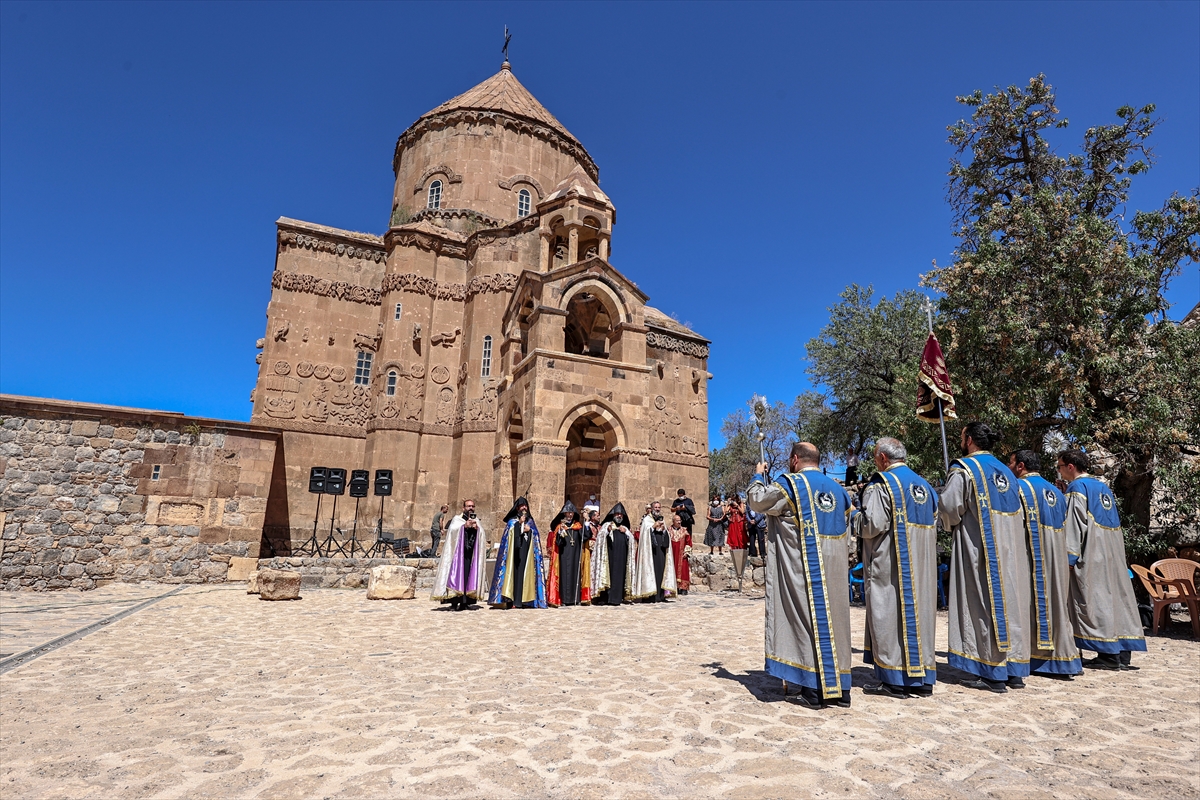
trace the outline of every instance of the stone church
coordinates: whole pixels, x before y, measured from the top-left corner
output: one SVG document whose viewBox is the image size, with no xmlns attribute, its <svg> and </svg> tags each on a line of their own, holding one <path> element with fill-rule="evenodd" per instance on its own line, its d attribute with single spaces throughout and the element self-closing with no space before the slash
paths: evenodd
<svg viewBox="0 0 1200 800">
<path fill-rule="evenodd" d="M 299 545 L 311 530 L 316 497 L 306 491 L 312 466 L 394 470 L 394 494 L 383 505 L 385 529 L 424 536 L 439 505 L 474 497 L 485 521 L 495 525 L 517 495 L 528 495 L 536 521 L 545 526 L 567 496 L 579 507 L 593 493 L 605 509 L 620 499 L 633 511 L 652 498 L 672 499 L 678 487 L 702 498 L 708 487 L 707 424 L 708 340 L 649 305 L 647 296 L 613 265 L 614 204 L 598 185 L 599 168 L 582 144 L 520 84 L 506 61 L 496 75 L 421 116 L 398 138 L 392 163 L 395 179 L 390 228 L 380 237 L 281 217 L 277 224 L 277 253 L 251 422 L 282 430 L 266 522 L 281 544 Z M 373 498 L 361 506 L 358 531 L 369 533 L 380 508 Z M 342 498 L 338 518 L 349 524 L 354 506 Z"/>
</svg>

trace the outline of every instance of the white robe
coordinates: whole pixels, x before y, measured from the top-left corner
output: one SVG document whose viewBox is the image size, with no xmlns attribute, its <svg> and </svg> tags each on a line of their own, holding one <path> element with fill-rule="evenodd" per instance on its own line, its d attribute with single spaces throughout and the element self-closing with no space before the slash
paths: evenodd
<svg viewBox="0 0 1200 800">
<path fill-rule="evenodd" d="M 636 560 L 633 577 L 631 595 L 635 599 L 647 598 L 656 594 L 660 588 L 657 584 L 653 560 L 651 532 L 653 531 L 654 521 L 652 516 L 645 516 L 643 520 L 637 545 Z M 669 542 L 666 555 L 662 588 L 667 596 L 674 596 L 677 592 L 677 584 L 671 548 Z"/>
<path fill-rule="evenodd" d="M 464 520 L 460 514 L 455 516 L 448 527 L 439 562 L 431 597 L 434 600 L 448 600 L 465 594 L 457 590 L 451 591 L 448 587 L 450 573 L 458 547 Z M 482 520 L 477 518 L 478 530 L 473 556 L 473 565 L 469 572 L 474 571 L 478 578 L 475 589 L 465 593 L 468 598 L 483 601 L 487 596 L 487 585 L 489 576 L 485 575 L 485 565 L 487 554 L 487 540 Z"/>
</svg>

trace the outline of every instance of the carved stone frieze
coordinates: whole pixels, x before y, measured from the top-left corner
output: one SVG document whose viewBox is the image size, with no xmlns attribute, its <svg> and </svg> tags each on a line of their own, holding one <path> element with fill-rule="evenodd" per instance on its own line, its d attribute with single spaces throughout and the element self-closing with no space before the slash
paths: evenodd
<svg viewBox="0 0 1200 800">
<path fill-rule="evenodd" d="M 510 273 L 494 273 L 487 275 L 477 276 L 467 283 L 446 283 L 411 273 L 394 273 L 385 276 L 382 285 L 382 294 L 397 291 L 401 291 L 429 296 L 435 299 L 463 301 L 476 294 L 508 292 L 516 288 L 518 276 Z"/>
<path fill-rule="evenodd" d="M 700 358 L 708 358 L 710 349 L 707 345 L 678 338 L 656 331 L 650 331 L 646 336 L 647 346 L 663 350 L 673 351 Z"/>
<path fill-rule="evenodd" d="M 382 249 L 360 247 L 330 238 L 299 233 L 294 231 L 283 230 L 279 232 L 278 239 L 281 246 L 288 246 L 328 253 L 349 258 L 363 259 L 379 263 L 386 259 L 386 252 Z"/>
<path fill-rule="evenodd" d="M 378 290 L 342 281 L 333 281 L 308 274 L 286 272 L 277 269 L 272 276 L 272 288 L 327 297 L 370 305 L 381 305 L 381 295 Z"/>
</svg>

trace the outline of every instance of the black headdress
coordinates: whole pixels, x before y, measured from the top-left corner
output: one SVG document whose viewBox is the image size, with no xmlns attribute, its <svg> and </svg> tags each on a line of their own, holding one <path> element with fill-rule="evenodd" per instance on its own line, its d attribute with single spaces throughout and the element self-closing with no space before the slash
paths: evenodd
<svg viewBox="0 0 1200 800">
<path fill-rule="evenodd" d="M 512 508 L 504 518 L 504 522 L 508 522 L 518 517 L 519 515 L 519 510 L 523 505 L 528 511 L 529 507 L 529 504 L 525 497 L 520 497 L 515 502 Z M 526 515 L 531 518 L 531 513 Z"/>
<path fill-rule="evenodd" d="M 579 514 L 577 509 L 572 502 L 568 499 L 558 514 L 554 518 L 551 523 L 550 529 L 555 530 L 567 512 L 574 513 L 575 517 L 575 521 L 579 521 Z"/>
<path fill-rule="evenodd" d="M 622 503 L 619 502 L 615 504 L 602 521 L 602 523 L 607 523 L 614 522 L 614 518 L 617 513 L 620 513 L 623 517 L 623 524 L 627 527 L 631 526 L 630 518 Z"/>
</svg>

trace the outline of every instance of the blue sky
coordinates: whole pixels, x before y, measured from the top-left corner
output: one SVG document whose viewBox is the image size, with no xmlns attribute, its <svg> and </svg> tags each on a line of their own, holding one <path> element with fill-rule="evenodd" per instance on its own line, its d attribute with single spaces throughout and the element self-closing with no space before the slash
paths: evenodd
<svg viewBox="0 0 1200 800">
<path fill-rule="evenodd" d="M 712 339 L 710 413 L 713 444 L 722 418 L 756 392 L 788 401 L 805 388 L 803 348 L 847 283 L 873 284 L 883 294 L 914 286 L 933 258 L 945 263 L 953 246 L 944 184 L 950 150 L 944 129 L 963 114 L 953 97 L 1046 73 L 1071 124 L 1061 142 L 1073 147 L 1088 126 L 1108 122 L 1119 105 L 1158 104 L 1157 167 L 1136 181 L 1131 209 L 1157 207 L 1168 194 L 1200 185 L 1200 3 L 597 4 L 68 4 L 7 1 L 0 5 L 0 391 L 179 411 L 204 416 L 246 420 L 274 258 L 274 219 L 284 215 L 355 230 L 383 232 L 390 207 L 392 150 L 397 136 L 421 114 L 497 71 L 503 26 L 510 25 L 514 74 L 590 149 L 618 211 L 612 261 L 665 309 Z M 1177 319 L 1200 299 L 1200 276 L 1194 264 L 1169 292 Z"/>
</svg>

